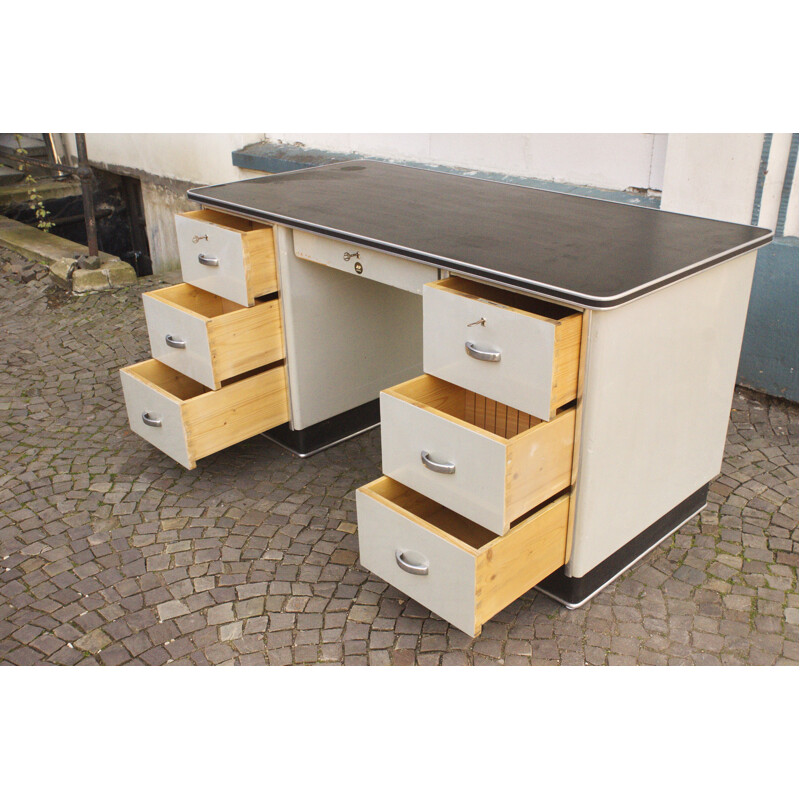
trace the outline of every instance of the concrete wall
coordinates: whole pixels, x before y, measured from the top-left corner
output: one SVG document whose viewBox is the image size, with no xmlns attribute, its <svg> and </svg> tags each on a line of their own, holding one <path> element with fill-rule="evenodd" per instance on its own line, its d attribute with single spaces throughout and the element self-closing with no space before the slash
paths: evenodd
<svg viewBox="0 0 800 800">
<path fill-rule="evenodd" d="M 156 134 L 86 133 L 87 152 L 91 161 L 156 176 L 202 185 L 238 180 L 242 172 L 231 164 L 231 151 L 263 139 L 263 134 L 182 134 L 160 133 Z M 68 135 L 68 147 L 74 154 L 74 138 Z"/>
<path fill-rule="evenodd" d="M 153 272 L 160 275 L 180 268 L 174 220 L 174 214 L 200 207 L 186 199 L 186 192 L 191 186 L 235 181 L 260 174 L 234 167 L 231 161 L 231 151 L 264 139 L 262 134 L 87 134 L 87 152 L 92 163 L 106 170 L 131 175 L 140 179 Z M 63 135 L 66 152 L 73 156 L 76 152 L 73 134 Z"/>
</svg>

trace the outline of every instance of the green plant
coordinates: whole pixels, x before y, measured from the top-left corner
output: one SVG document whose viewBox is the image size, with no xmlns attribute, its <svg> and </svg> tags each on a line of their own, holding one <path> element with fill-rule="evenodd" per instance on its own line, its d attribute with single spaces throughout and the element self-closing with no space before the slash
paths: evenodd
<svg viewBox="0 0 800 800">
<path fill-rule="evenodd" d="M 30 172 L 26 172 L 24 182 L 26 185 L 29 207 L 35 214 L 37 227 L 44 231 L 48 231 L 54 226 L 53 222 L 48 221 L 49 212 L 45 207 L 42 199 L 38 192 L 36 185 L 37 183 L 36 179 Z M 27 150 L 21 146 L 22 135 L 18 133 L 14 135 L 17 141 L 17 147 L 15 151 L 18 155 L 28 155 Z M 21 171 L 25 171 L 25 166 L 21 164 L 17 167 Z"/>
</svg>

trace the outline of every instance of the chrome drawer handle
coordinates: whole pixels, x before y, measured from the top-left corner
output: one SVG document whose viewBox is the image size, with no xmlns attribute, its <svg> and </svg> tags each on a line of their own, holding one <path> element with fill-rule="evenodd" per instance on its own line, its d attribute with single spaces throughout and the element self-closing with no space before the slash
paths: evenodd
<svg viewBox="0 0 800 800">
<path fill-rule="evenodd" d="M 219 267 L 219 260 L 217 257 L 207 256 L 203 254 L 198 254 L 198 260 L 200 264 L 211 267 Z"/>
<path fill-rule="evenodd" d="M 186 344 L 185 340 L 180 339 L 176 339 L 172 334 L 168 334 L 165 336 L 166 344 L 171 347 L 178 349 L 186 349 Z"/>
<path fill-rule="evenodd" d="M 410 574 L 419 575 L 429 575 L 429 566 L 427 562 L 423 564 L 414 564 L 406 560 L 404 552 L 398 549 L 395 553 L 396 561 L 399 567 Z"/>
<path fill-rule="evenodd" d="M 454 474 L 456 470 L 455 464 L 451 463 L 438 462 L 430 458 L 429 452 L 423 451 L 421 453 L 421 460 L 424 466 L 430 470 L 438 473 L 449 474 Z"/>
<path fill-rule="evenodd" d="M 162 427 L 162 421 L 160 417 L 155 417 L 151 416 L 150 412 L 144 412 L 142 415 L 142 421 L 147 425 L 153 427 Z"/>
<path fill-rule="evenodd" d="M 501 353 L 498 351 L 482 350 L 477 347 L 471 342 L 465 342 L 465 348 L 468 355 L 478 360 L 493 362 L 500 362 L 501 358 Z"/>
</svg>

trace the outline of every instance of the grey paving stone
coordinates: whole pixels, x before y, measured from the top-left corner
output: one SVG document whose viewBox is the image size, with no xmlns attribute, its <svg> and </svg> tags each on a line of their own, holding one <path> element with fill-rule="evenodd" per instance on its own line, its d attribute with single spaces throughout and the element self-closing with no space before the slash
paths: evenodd
<svg viewBox="0 0 800 800">
<path fill-rule="evenodd" d="M 74 642 L 74 647 L 82 651 L 86 651 L 96 653 L 110 644 L 112 640 L 103 630 L 98 628 L 88 633 Z"/>
<path fill-rule="evenodd" d="M 220 641 L 229 641 L 241 638 L 243 623 L 242 621 L 239 621 L 226 624 L 220 627 L 219 635 Z"/>
<path fill-rule="evenodd" d="M 158 613 L 161 621 L 164 621 L 185 615 L 189 613 L 189 609 L 186 604 L 179 600 L 169 600 L 158 605 Z"/>
<path fill-rule="evenodd" d="M 380 474 L 380 433 L 377 429 L 302 461 L 258 437 L 203 460 L 188 473 L 129 431 L 116 369 L 149 357 L 140 293 L 163 285 L 153 276 L 120 291 L 55 301 L 40 281 L 21 282 L 6 271 L 0 251 L 0 309 L 5 325 L 0 344 L 0 410 L 5 415 L 0 447 L 0 560 L 0 626 L 0 664 L 274 664 L 473 665 L 630 664 L 798 664 L 797 407 L 736 388 L 721 475 L 712 482 L 708 508 L 581 609 L 569 612 L 532 590 L 484 625 L 480 638 L 465 635 L 358 565 L 354 489 Z"/>
<path fill-rule="evenodd" d="M 207 615 L 207 620 L 209 625 L 216 625 L 233 621 L 234 620 L 233 603 L 231 602 L 209 608 Z"/>
</svg>

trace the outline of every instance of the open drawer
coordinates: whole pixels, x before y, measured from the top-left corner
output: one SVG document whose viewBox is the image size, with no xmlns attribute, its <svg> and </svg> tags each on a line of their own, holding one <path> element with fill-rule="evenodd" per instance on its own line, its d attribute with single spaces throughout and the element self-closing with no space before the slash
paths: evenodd
<svg viewBox="0 0 800 800">
<path fill-rule="evenodd" d="M 160 361 L 212 389 L 219 389 L 223 380 L 281 359 L 284 353 L 279 300 L 257 302 L 251 307 L 246 307 L 186 283 L 142 294 L 152 355 Z"/>
<path fill-rule="evenodd" d="M 183 281 L 244 306 L 253 306 L 255 298 L 277 291 L 278 286 L 273 227 L 210 209 L 203 209 L 176 215 L 175 220 Z"/>
<path fill-rule="evenodd" d="M 152 359 L 120 369 L 120 375 L 131 429 L 179 463 L 190 469 L 194 468 L 197 460 L 288 421 L 289 417 L 285 371 L 282 363 L 258 370 L 226 383 L 218 391 L 211 391 L 199 383 L 156 360 Z"/>
<path fill-rule="evenodd" d="M 418 491 L 499 535 L 507 534 L 514 520 L 570 485 L 575 423 L 575 408 L 564 409 L 548 423 L 435 377 L 423 375 L 384 391 L 380 394 L 382 466 L 384 474 Z"/>
<path fill-rule="evenodd" d="M 382 477 L 356 491 L 360 561 L 363 566 L 469 635 L 477 637 L 483 624 L 566 562 L 567 521 L 570 495 L 562 495 L 536 511 L 516 525 L 507 536 L 499 537 L 463 517 L 387 477 Z"/>
<path fill-rule="evenodd" d="M 551 419 L 559 407 L 576 398 L 577 391 L 582 319 L 581 312 L 524 295 L 456 277 L 425 285 L 423 292 L 423 371 L 464 387 L 479 394 L 544 420 Z"/>
</svg>

